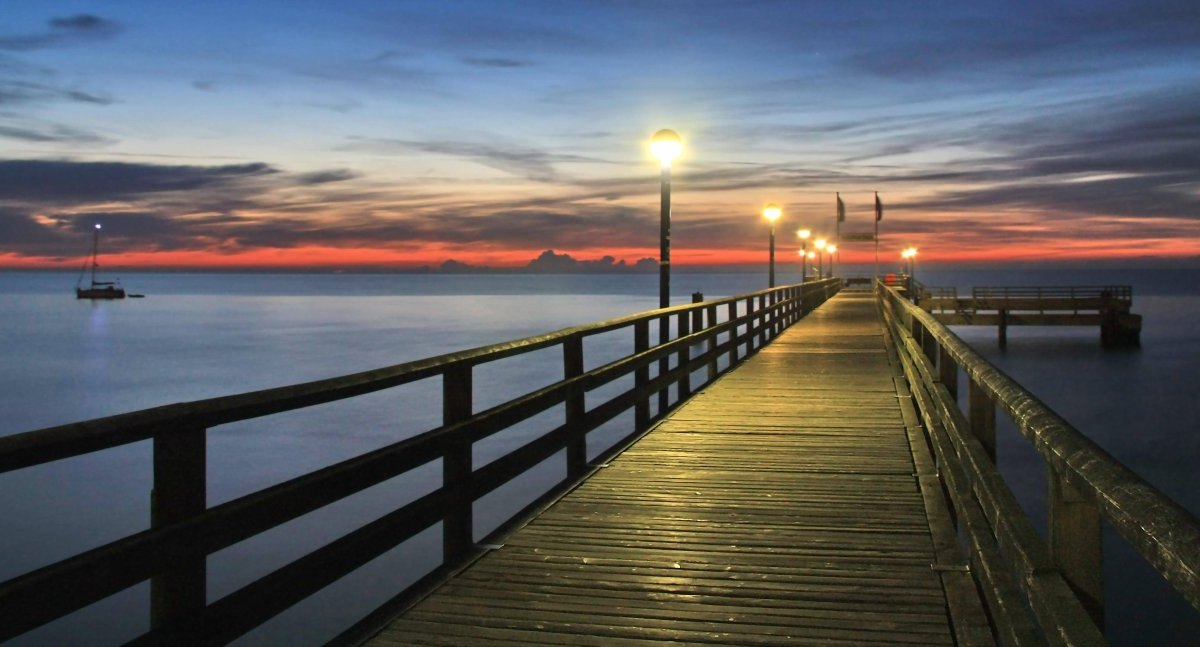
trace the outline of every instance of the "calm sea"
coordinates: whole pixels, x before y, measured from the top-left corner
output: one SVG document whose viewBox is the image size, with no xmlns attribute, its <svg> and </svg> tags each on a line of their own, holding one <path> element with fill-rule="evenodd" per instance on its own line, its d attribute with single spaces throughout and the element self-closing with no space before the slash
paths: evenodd
<svg viewBox="0 0 1200 647">
<path fill-rule="evenodd" d="M 0 436 L 159 405 L 325 378 L 516 338 L 657 307 L 657 275 L 568 275 L 128 274 L 124 287 L 147 298 L 108 302 L 77 301 L 71 292 L 75 276 L 61 273 L 0 273 Z M 1010 328 L 1008 350 L 998 350 L 994 329 L 959 329 L 978 349 L 1123 462 L 1195 513 L 1200 507 L 1194 472 L 1200 452 L 1200 410 L 1193 397 L 1200 386 L 1200 271 L 1053 272 L 921 269 L 921 281 L 937 286 L 1133 284 L 1136 311 L 1146 317 L 1140 350 L 1104 351 L 1094 329 Z M 0 476 L 0 581 L 148 526 L 149 442 L 137 444 Z M 436 385 L 421 383 L 381 394 L 217 428 L 209 433 L 209 504 L 223 502 L 435 426 L 441 416 Z M 419 470 L 210 557 L 210 599 L 216 599 L 437 485 L 441 474 Z M 438 537 L 427 531 L 242 639 L 242 644 L 322 643 L 440 560 Z M 1116 617 L 1133 612 L 1155 628 L 1157 642 L 1190 642 L 1200 629 L 1191 608 L 1155 583 L 1117 541 L 1109 540 L 1107 572 L 1114 643 L 1139 644 L 1147 637 Z M 17 644 L 112 644 L 145 631 L 148 588 L 142 584 L 20 639 Z M 562 361 L 554 352 L 482 368 L 476 375 L 476 408 L 489 406 L 557 379 Z M 1014 431 L 1001 426 L 1000 463 L 1030 513 L 1043 517 L 1041 464 Z M 673 303 L 684 303 L 695 290 L 711 298 L 765 288 L 762 273 L 678 274 L 673 277 Z M 479 516 L 484 532 L 558 476 L 553 470 L 502 489 Z M 585 347 L 588 368 L 630 351 L 633 340 L 600 337 Z M 554 425 L 543 419 L 502 435 L 477 453 L 477 462 Z"/>
</svg>

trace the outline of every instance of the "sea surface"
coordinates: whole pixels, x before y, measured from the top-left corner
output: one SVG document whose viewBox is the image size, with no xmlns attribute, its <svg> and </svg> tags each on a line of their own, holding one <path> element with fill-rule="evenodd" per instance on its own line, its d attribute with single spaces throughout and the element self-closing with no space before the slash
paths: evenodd
<svg viewBox="0 0 1200 647">
<path fill-rule="evenodd" d="M 137 273 L 121 277 L 127 290 L 147 297 L 106 303 L 73 299 L 73 274 L 47 272 L 0 272 L 0 436 L 155 406 L 332 377 L 527 336 L 657 307 L 658 275 L 185 274 Z M 959 327 L 959 334 L 1118 459 L 1194 513 L 1200 511 L 1196 474 L 1200 452 L 1200 270 L 1103 271 L 971 270 L 930 266 L 918 269 L 918 278 L 929 286 L 955 286 L 963 294 L 976 285 L 1133 285 L 1134 311 L 1145 317 L 1140 349 L 1104 350 L 1097 329 L 1010 327 L 1007 350 L 999 349 L 994 328 Z M 144 442 L 0 476 L 0 581 L 149 527 L 150 442 Z M 440 385 L 428 381 L 343 402 L 214 428 L 208 435 L 208 504 L 217 504 L 432 428 L 440 422 Z M 428 468 L 405 475 L 210 557 L 209 600 L 218 598 L 436 486 L 441 473 Z M 239 640 L 241 644 L 321 644 L 440 561 L 440 539 L 429 530 Z M 1193 644 L 1200 630 L 1196 612 L 1152 577 L 1118 538 L 1108 536 L 1106 568 L 1110 634 L 1115 644 Z M 144 583 L 23 637 L 14 644 L 114 644 L 146 631 L 148 588 Z M 480 368 L 475 377 L 477 411 L 558 379 L 562 357 L 552 350 Z M 1045 517 L 1041 462 L 1023 439 L 1001 420 L 999 463 L 1022 503 L 1037 521 Z M 671 303 L 685 303 L 696 290 L 712 299 L 765 288 L 765 273 L 675 273 Z M 493 527 L 562 475 L 548 468 L 501 489 L 480 508 L 477 535 Z M 546 418 L 507 432 L 477 450 L 476 461 L 487 460 L 557 424 Z M 584 346 L 587 369 L 631 351 L 633 340 L 603 335 Z M 625 420 L 617 419 L 612 430 L 594 432 L 598 441 L 619 436 Z M 798 280 L 784 270 L 780 282 Z"/>
</svg>

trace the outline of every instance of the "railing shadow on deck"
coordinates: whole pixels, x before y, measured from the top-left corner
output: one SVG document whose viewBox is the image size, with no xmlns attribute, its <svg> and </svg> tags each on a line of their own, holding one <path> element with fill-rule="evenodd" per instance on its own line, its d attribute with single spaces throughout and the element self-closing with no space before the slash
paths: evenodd
<svg viewBox="0 0 1200 647">
<path fill-rule="evenodd" d="M 153 440 L 151 528 L 0 583 L 0 641 L 13 638 L 146 580 L 151 580 L 150 631 L 132 642 L 142 644 L 221 644 L 230 642 L 419 533 L 441 523 L 444 563 L 335 639 L 350 643 L 366 634 L 425 589 L 476 557 L 491 538 L 502 535 L 586 477 L 595 467 L 588 464 L 587 433 L 632 408 L 635 422 L 624 438 L 599 456 L 601 464 L 694 392 L 693 373 L 700 372 L 706 383 L 732 368 L 837 291 L 840 282 L 833 279 L 650 311 L 537 336 L 330 379 L 138 411 L 0 438 L 0 474 L 146 440 Z M 206 504 L 206 447 L 209 428 L 349 398 L 439 376 L 442 380 L 442 426 L 213 507 Z M 207 557 L 406 472 L 441 461 L 442 486 L 211 603 L 207 601 Z M 563 377 L 559 381 L 483 411 L 473 411 L 473 367 L 551 347 L 562 347 Z M 477 543 L 473 520 L 476 501 L 565 449 L 567 477 Z M 565 423 L 480 467 L 471 455 L 477 442 L 560 405 L 565 408 Z M 631 328 L 634 353 L 585 372 L 584 338 Z M 602 402 L 588 402 L 588 393 L 632 374 L 634 386 Z M 651 345 L 651 323 L 660 321 L 660 338 Z M 663 333 L 675 319 L 675 338 Z"/>
<path fill-rule="evenodd" d="M 1200 611 L 1200 523 L 1197 518 L 1136 475 L 971 348 L 936 319 L 893 289 L 880 284 L 876 286 L 879 302 L 919 410 L 926 439 L 936 459 L 939 476 L 961 538 L 970 557 L 970 571 L 985 600 L 997 637 L 1005 644 L 1104 644 L 1104 603 L 1102 523 L 1108 523 L 1167 582 Z M 996 410 L 1004 412 L 1039 455 L 1047 472 L 1047 538 L 1042 538 L 1003 479 L 996 465 Z M 968 387 L 964 409 L 958 389 L 960 370 Z"/>
</svg>

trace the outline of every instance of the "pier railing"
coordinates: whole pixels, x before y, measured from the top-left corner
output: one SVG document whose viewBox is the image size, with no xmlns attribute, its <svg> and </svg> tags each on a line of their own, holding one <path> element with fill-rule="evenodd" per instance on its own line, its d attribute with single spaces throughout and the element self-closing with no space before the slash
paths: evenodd
<svg viewBox="0 0 1200 647">
<path fill-rule="evenodd" d="M 474 535 L 473 512 L 475 501 L 549 458 L 565 453 L 566 477 L 488 536 L 499 535 L 590 473 L 586 434 L 632 408 L 635 422 L 624 438 L 598 456 L 601 463 L 690 395 L 694 387 L 733 367 L 839 289 L 833 279 L 651 311 L 522 339 L 325 380 L 150 409 L 0 438 L 0 472 L 8 472 L 146 440 L 153 442 L 153 486 L 149 529 L 0 583 L 0 643 L 144 581 L 151 581 L 151 630 L 133 642 L 161 644 L 221 644 L 233 640 L 427 528 L 441 523 L 444 564 L 362 621 L 363 630 L 422 587 L 437 580 L 481 551 Z M 442 426 L 213 507 L 206 504 L 206 447 L 208 430 L 216 426 L 354 397 L 430 378 L 442 380 Z M 212 554 L 416 468 L 440 461 L 442 486 L 213 602 L 207 600 L 207 557 Z M 473 410 L 473 369 L 483 364 L 552 347 L 562 348 L 562 380 L 482 411 Z M 472 459 L 473 445 L 489 436 L 555 407 L 563 407 L 565 423 L 482 466 Z M 583 341 L 590 336 L 627 329 L 633 338 L 634 353 L 585 371 Z M 601 402 L 590 401 L 589 392 L 631 375 L 633 386 Z M 657 322 L 660 334 L 652 345 L 651 328 Z"/>
<path fill-rule="evenodd" d="M 909 302 L 898 292 L 881 284 L 875 288 L 921 414 L 926 437 L 935 454 L 940 478 L 971 560 L 970 570 L 986 600 L 990 614 L 1004 644 L 1096 644 L 1103 641 L 1104 601 L 1102 523 L 1107 523 L 1194 606 L 1200 609 L 1200 523 L 1197 518 L 1140 478 L 963 342 L 930 314 Z M 1047 536 L 1043 540 L 1003 479 L 996 465 L 996 410 L 1008 415 L 1024 438 L 1033 445 L 1045 465 L 1047 480 Z M 967 407 L 960 407 L 959 374 L 965 377 Z"/>
</svg>

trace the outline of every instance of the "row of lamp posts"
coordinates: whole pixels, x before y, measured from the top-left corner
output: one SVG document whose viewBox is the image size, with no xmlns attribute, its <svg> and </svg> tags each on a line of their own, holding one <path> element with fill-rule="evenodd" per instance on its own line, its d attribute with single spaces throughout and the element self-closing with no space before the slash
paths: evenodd
<svg viewBox="0 0 1200 647">
<path fill-rule="evenodd" d="M 669 307 L 671 197 L 670 193 L 671 163 L 682 153 L 682 141 L 678 134 L 669 129 L 661 129 L 652 136 L 651 151 L 661 161 L 660 210 L 660 259 L 659 308 Z M 838 247 L 824 239 L 813 240 L 815 251 L 808 251 L 808 241 L 812 234 L 810 229 L 802 229 L 797 232 L 802 245 L 799 253 L 801 257 L 802 283 L 807 281 L 807 268 L 814 256 L 818 263 L 818 279 L 826 279 L 823 260 L 825 252 L 829 253 L 831 259 L 830 272 L 832 276 L 834 254 Z M 782 210 L 778 205 L 771 203 L 764 208 L 763 215 L 770 223 L 769 254 L 769 287 L 775 287 L 775 224 L 782 214 Z M 902 252 L 902 257 L 908 262 L 908 277 L 912 280 L 916 251 L 916 247 L 909 247 Z"/>
<path fill-rule="evenodd" d="M 831 256 L 829 276 L 833 275 L 833 263 L 834 255 L 837 251 L 837 245 L 829 243 L 826 239 L 815 239 L 814 244 L 815 251 L 808 251 L 808 242 L 813 233 L 810 229 L 802 229 L 797 232 L 801 245 L 799 252 L 801 260 L 801 283 L 807 282 L 807 270 L 811 261 L 815 258 L 818 263 L 818 279 L 827 278 L 824 267 L 823 259 L 826 252 Z M 764 216 L 771 222 L 770 257 L 770 287 L 774 287 L 774 243 L 775 231 L 774 224 L 783 211 L 775 204 L 769 204 L 764 210 Z"/>
</svg>

